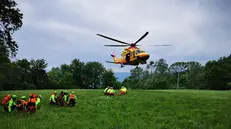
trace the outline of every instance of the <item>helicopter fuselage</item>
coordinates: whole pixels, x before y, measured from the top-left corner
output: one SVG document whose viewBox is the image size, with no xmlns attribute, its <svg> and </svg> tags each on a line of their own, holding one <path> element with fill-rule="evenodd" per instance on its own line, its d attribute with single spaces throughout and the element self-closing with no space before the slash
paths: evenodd
<svg viewBox="0 0 231 129">
<path fill-rule="evenodd" d="M 147 60 L 149 59 L 150 55 L 144 51 L 136 47 L 130 47 L 126 49 L 125 49 L 121 55 L 121 56 L 120 60 L 121 64 L 126 65 L 133 65 L 146 64 Z"/>
</svg>

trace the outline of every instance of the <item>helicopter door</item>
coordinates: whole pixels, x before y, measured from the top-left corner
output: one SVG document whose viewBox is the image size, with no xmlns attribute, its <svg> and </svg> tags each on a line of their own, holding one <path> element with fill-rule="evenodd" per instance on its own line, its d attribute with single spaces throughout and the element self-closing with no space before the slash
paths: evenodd
<svg viewBox="0 0 231 129">
<path fill-rule="evenodd" d="M 129 64 L 130 61 L 130 52 L 126 54 L 126 60 Z"/>
</svg>

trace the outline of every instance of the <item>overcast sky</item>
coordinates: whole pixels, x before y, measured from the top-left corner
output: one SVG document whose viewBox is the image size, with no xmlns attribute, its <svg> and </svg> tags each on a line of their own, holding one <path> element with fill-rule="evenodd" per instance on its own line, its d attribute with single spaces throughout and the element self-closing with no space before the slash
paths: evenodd
<svg viewBox="0 0 231 129">
<path fill-rule="evenodd" d="M 19 50 L 17 58 L 24 58 L 33 59 L 44 58 L 49 64 L 48 68 L 66 63 L 70 63 L 75 57 L 85 62 L 90 61 L 98 61 L 104 64 L 106 68 L 111 68 L 116 72 L 128 71 L 133 67 L 126 67 L 122 68 L 118 65 L 105 63 L 106 60 L 112 60 L 110 55 L 115 49 L 115 53 L 118 57 L 124 48 L 104 47 L 105 44 L 120 44 L 115 42 L 96 36 L 97 33 L 102 34 L 127 42 L 134 42 L 148 30 L 149 35 L 139 43 L 142 49 L 146 50 L 151 56 L 149 61 L 154 61 L 160 58 L 166 59 L 169 64 L 178 61 L 187 61 L 194 60 L 202 63 L 212 59 L 217 59 L 221 56 L 226 56 L 231 54 L 231 8 L 229 0 L 115 0 L 111 1 L 107 0 L 17 0 L 18 6 L 24 15 L 23 22 L 23 27 L 15 33 L 15 38 L 19 44 Z M 168 47 L 153 47 L 147 46 L 153 44 L 171 44 L 174 46 Z"/>
</svg>

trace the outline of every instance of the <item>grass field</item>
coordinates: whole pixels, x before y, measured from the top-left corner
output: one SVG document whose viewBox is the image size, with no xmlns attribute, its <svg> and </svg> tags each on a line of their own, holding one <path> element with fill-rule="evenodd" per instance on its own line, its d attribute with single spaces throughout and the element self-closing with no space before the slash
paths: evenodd
<svg viewBox="0 0 231 129">
<path fill-rule="evenodd" d="M 76 107 L 55 107 L 49 105 L 49 97 L 52 91 L 46 90 L 39 90 L 37 91 L 8 91 L 0 92 L 1 99 L 6 93 L 16 94 L 17 96 L 28 95 L 31 93 L 41 94 L 43 97 L 41 109 L 34 114 L 26 113 L 23 114 L 16 111 L 9 113 L 0 112 L 0 128 L 3 129 L 59 129 L 123 129 L 163 129 L 161 128 L 174 129 L 178 128 L 185 129 L 212 129 L 216 128 L 221 129 L 231 129 L 231 91 L 206 91 L 184 90 L 177 91 L 171 90 L 161 90 L 143 91 L 145 90 L 129 91 L 128 96 L 123 96 L 107 97 L 102 95 L 103 90 L 74 90 L 78 98 L 77 102 L 78 106 Z"/>
</svg>

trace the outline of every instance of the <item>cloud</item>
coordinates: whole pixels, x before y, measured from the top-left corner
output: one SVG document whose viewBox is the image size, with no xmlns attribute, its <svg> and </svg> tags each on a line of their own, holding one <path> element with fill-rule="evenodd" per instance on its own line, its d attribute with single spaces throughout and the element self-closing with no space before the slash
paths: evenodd
<svg viewBox="0 0 231 129">
<path fill-rule="evenodd" d="M 120 0 L 115 1 L 99 0 L 86 0 L 82 1 L 78 0 L 51 0 L 47 1 L 43 0 L 37 1 L 26 0 L 22 1 L 17 0 L 19 7 L 24 15 L 23 21 L 25 25 L 15 34 L 15 38 L 19 43 L 19 51 L 18 58 L 45 58 L 49 64 L 49 68 L 55 66 L 65 63 L 69 63 L 75 58 L 85 61 L 98 61 L 104 64 L 106 68 L 111 68 L 116 72 L 128 71 L 133 67 L 125 67 L 121 69 L 119 65 L 105 63 L 105 60 L 112 60 L 110 54 L 114 49 L 118 57 L 124 48 L 107 48 L 102 45 L 107 44 L 118 44 L 118 43 L 96 36 L 97 32 L 126 42 L 134 42 L 148 30 L 150 34 L 138 44 L 142 45 L 142 48 L 151 54 L 150 60 L 156 60 L 160 58 L 166 59 L 169 64 L 178 61 L 183 61 L 194 60 L 203 63 L 209 60 L 218 58 L 230 54 L 231 41 L 230 32 L 231 19 L 229 15 L 231 11 L 230 6 L 231 2 L 223 0 L 218 1 L 212 0 L 208 1 L 194 0 L 146 0 L 145 2 L 140 0 L 128 0 L 124 1 Z M 171 44 L 174 46 L 168 47 L 150 47 L 151 44 Z"/>
</svg>

